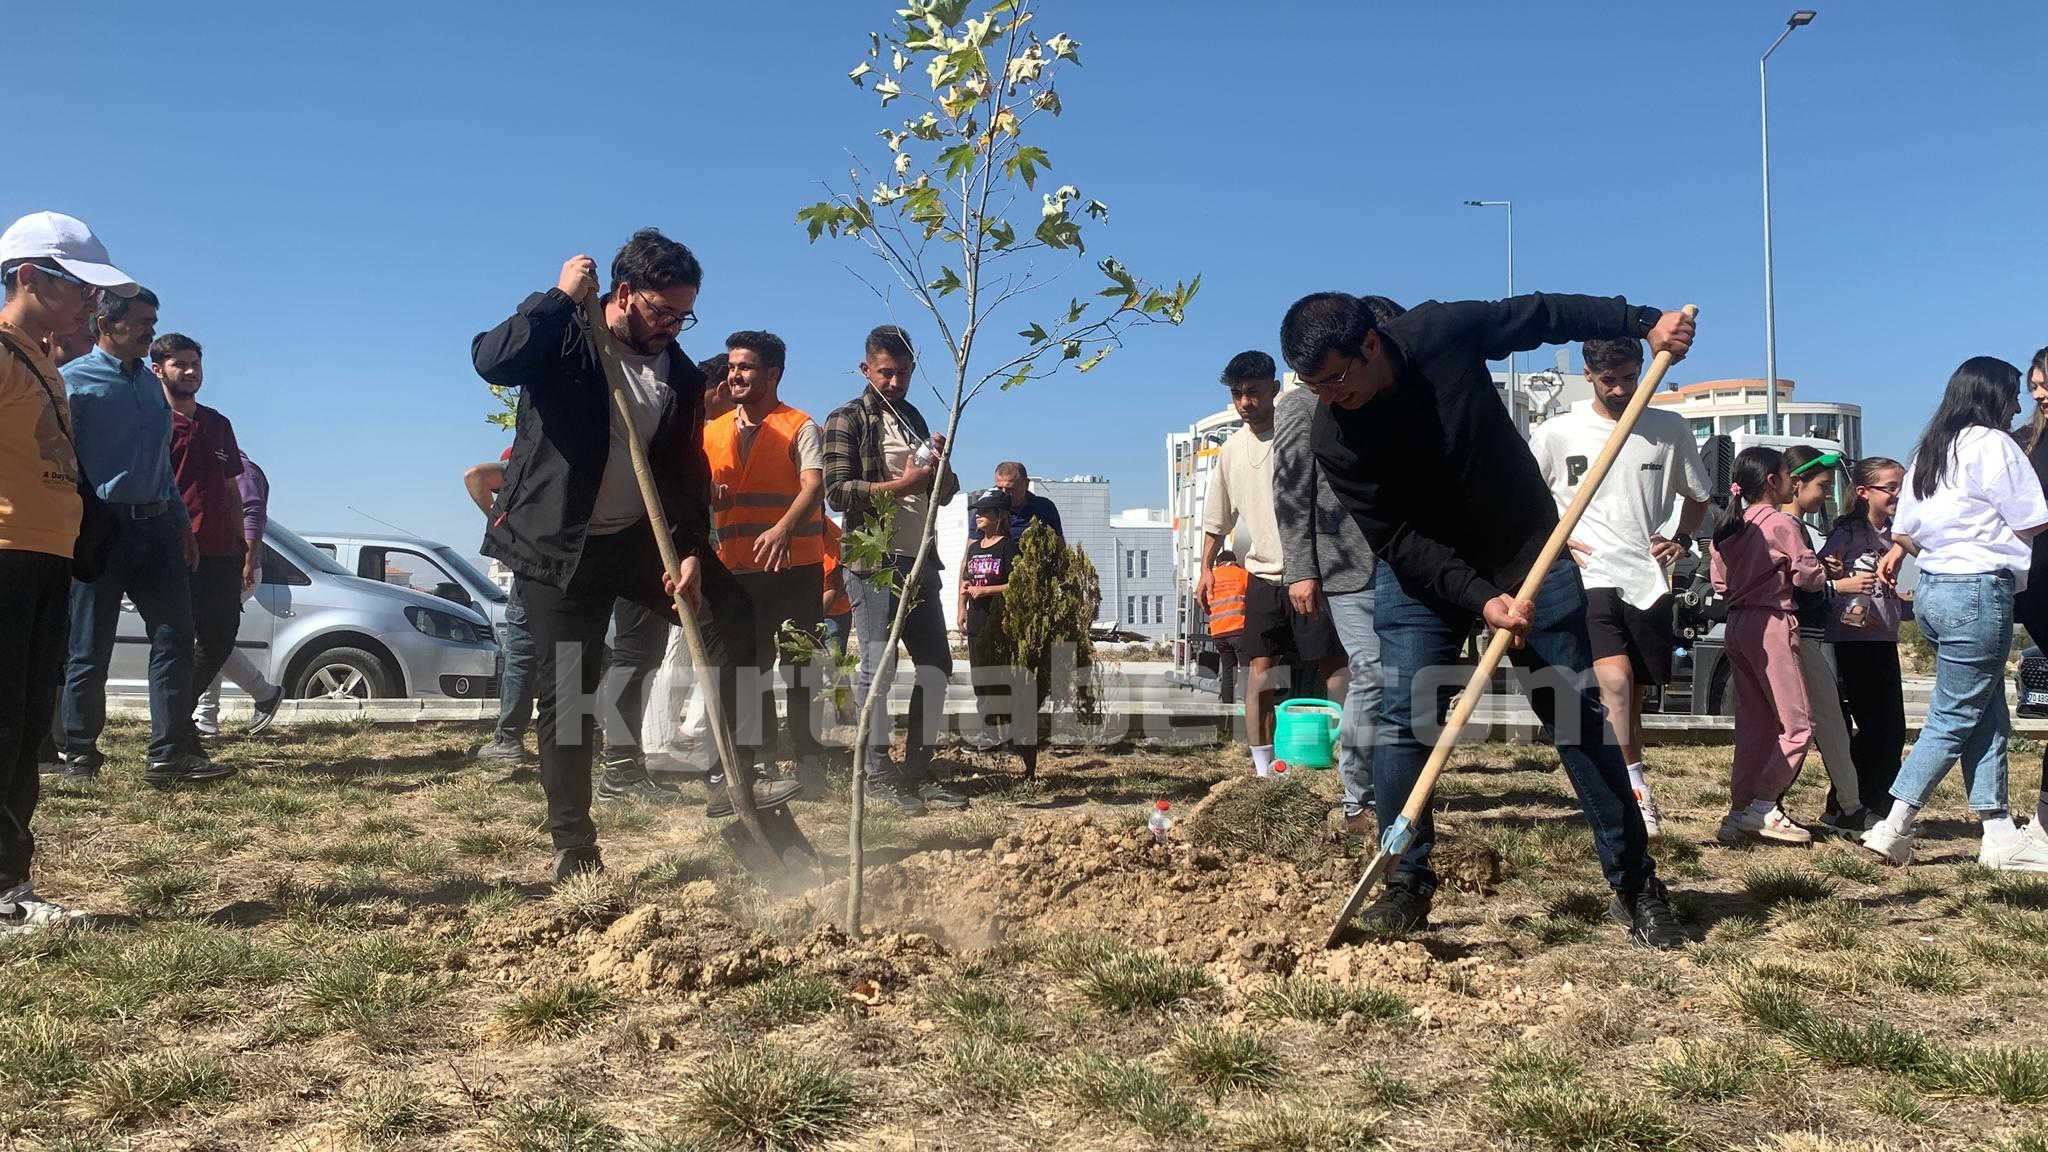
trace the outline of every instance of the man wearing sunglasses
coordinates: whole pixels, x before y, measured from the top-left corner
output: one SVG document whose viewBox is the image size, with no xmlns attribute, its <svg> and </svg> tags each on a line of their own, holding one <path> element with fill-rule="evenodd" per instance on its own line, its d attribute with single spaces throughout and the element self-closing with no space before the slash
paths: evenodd
<svg viewBox="0 0 2048 1152">
<path fill-rule="evenodd" d="M 612 261 L 610 289 L 602 295 L 602 321 L 619 343 L 632 419 L 630 429 L 616 408 L 590 329 L 584 302 L 598 293 L 596 264 L 580 255 L 564 264 L 554 288 L 528 296 L 508 320 L 473 339 L 473 363 L 483 380 L 518 392 L 515 440 L 481 550 L 510 568 L 539 657 L 535 680 L 541 771 L 557 881 L 602 867 L 591 810 L 591 771 L 606 628 L 617 599 L 674 617 L 659 551 L 632 466 L 629 434 L 643 445 L 680 559 L 676 591 L 695 604 L 711 662 L 724 671 L 718 697 L 730 724 L 736 695 L 729 671 L 752 664 L 752 605 L 710 546 L 711 483 L 703 443 L 705 376 L 675 342 L 692 324 L 703 270 L 690 250 L 651 228 L 635 233 Z M 637 682 L 620 694 L 617 733 L 638 732 L 646 696 Z M 658 662 L 659 646 L 651 653 L 621 654 L 621 661 L 643 669 Z"/>
<path fill-rule="evenodd" d="M 77 918 L 79 913 L 39 897 L 29 880 L 35 843 L 30 827 L 40 791 L 36 751 L 51 727 L 64 657 L 73 558 L 83 514 L 80 471 L 64 382 L 44 349 L 83 325 L 101 290 L 132 296 L 135 283 L 111 264 L 105 248 L 82 222 L 53 212 L 37 212 L 21 219 L 0 234 L 0 285 L 4 285 L 4 304 L 0 304 L 0 934 L 30 932 Z"/>
<path fill-rule="evenodd" d="M 1641 339 L 1682 359 L 1692 341 L 1693 323 L 1682 314 L 1635 307 L 1621 299 L 1535 293 L 1500 301 L 1429 302 L 1380 325 L 1362 298 L 1327 291 L 1298 299 L 1283 319 L 1281 341 L 1287 364 L 1330 402 L 1317 410 L 1312 435 L 1315 452 L 1335 495 L 1356 520 L 1381 564 L 1375 580 L 1375 622 L 1382 658 L 1381 741 L 1373 761 L 1375 804 L 1382 829 L 1398 818 L 1429 754 L 1420 731 L 1433 741 L 1453 691 L 1465 682 L 1454 666 L 1475 621 L 1511 633 L 1532 706 L 1547 725 L 1590 825 L 1603 871 L 1615 895 L 1610 914 L 1629 926 L 1632 940 L 1661 950 L 1677 947 L 1685 938 L 1648 853 L 1645 828 L 1592 680 L 1583 588 L 1575 564 L 1562 558 L 1546 573 L 1533 602 L 1513 598 L 1558 521 L 1558 510 L 1493 383 L 1486 362 L 1546 344 L 1593 339 Z M 1427 863 L 1435 830 L 1426 811 L 1407 852 L 1364 921 L 1381 934 L 1403 935 L 1425 930 L 1436 881 Z"/>
</svg>

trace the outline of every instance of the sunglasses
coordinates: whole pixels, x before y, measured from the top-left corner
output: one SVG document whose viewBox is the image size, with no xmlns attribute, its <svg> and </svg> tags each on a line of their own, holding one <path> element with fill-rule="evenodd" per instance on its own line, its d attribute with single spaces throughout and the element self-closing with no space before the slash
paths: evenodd
<svg viewBox="0 0 2048 1152">
<path fill-rule="evenodd" d="M 101 289 L 59 268 L 35 264 L 27 264 L 39 272 L 52 278 L 72 284 L 77 288 L 81 298 L 89 302 L 98 299 L 101 293 Z M 18 282 L 18 270 L 16 276 Z"/>
</svg>

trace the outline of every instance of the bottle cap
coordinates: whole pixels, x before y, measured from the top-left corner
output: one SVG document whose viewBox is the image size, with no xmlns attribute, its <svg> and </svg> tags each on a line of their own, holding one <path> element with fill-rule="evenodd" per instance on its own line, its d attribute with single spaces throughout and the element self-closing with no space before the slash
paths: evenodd
<svg viewBox="0 0 2048 1152">
<path fill-rule="evenodd" d="M 1165 811 L 1169 810 L 1169 803 L 1164 800 L 1159 800 L 1155 806 L 1158 811 Z"/>
</svg>

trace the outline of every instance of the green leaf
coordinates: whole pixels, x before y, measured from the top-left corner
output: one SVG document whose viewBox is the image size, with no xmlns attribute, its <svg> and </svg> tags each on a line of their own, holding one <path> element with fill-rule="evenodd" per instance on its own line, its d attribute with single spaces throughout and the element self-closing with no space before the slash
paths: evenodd
<svg viewBox="0 0 2048 1152">
<path fill-rule="evenodd" d="M 1098 200 L 1090 199 L 1085 206 L 1085 212 L 1090 217 L 1106 223 L 1109 212 L 1107 206 Z"/>
<path fill-rule="evenodd" d="M 906 131 L 917 139 L 929 142 L 943 139 L 944 131 L 934 114 L 928 111 L 914 120 L 904 122 Z"/>
<path fill-rule="evenodd" d="M 1006 391 L 1014 387 L 1019 386 L 1029 381 L 1031 374 L 1031 365 L 1027 363 L 1016 370 L 999 386 L 1001 390 Z"/>
<path fill-rule="evenodd" d="M 1062 215 L 1043 218 L 1033 234 L 1038 241 L 1056 249 L 1072 248 L 1085 253 L 1079 226 Z"/>
<path fill-rule="evenodd" d="M 1066 322 L 1070 324 L 1077 322 L 1086 310 L 1087 306 L 1076 299 L 1071 299 Z"/>
<path fill-rule="evenodd" d="M 1081 372 L 1088 372 L 1098 365 L 1111 351 L 1112 345 L 1105 345 L 1091 356 L 1076 365 L 1076 369 Z"/>
<path fill-rule="evenodd" d="M 806 225 L 809 239 L 813 243 L 828 229 L 833 236 L 838 237 L 843 210 L 840 205 L 829 201 L 823 201 L 797 211 L 796 220 Z"/>
<path fill-rule="evenodd" d="M 994 242 L 994 247 L 999 250 L 1008 248 L 1015 243 L 1015 230 L 1006 220 L 997 219 L 993 221 L 984 221 L 984 231 Z"/>
<path fill-rule="evenodd" d="M 1043 344 L 1050 340 L 1050 334 L 1038 323 L 1034 323 L 1018 333 L 1019 337 L 1035 344 Z"/>
<path fill-rule="evenodd" d="M 1036 146 L 1020 146 L 1004 164 L 1005 176 L 1012 178 L 1021 178 L 1028 189 L 1032 188 L 1039 168 L 1050 169 L 1051 165 L 1044 149 Z"/>
<path fill-rule="evenodd" d="M 925 286 L 937 296 L 942 297 L 952 292 L 960 289 L 963 285 L 957 274 L 948 267 L 942 267 L 942 275 Z"/>
<path fill-rule="evenodd" d="M 1044 46 L 1053 52 L 1056 59 L 1071 61 L 1077 65 L 1081 64 L 1077 54 L 1078 42 L 1063 34 L 1059 34 L 1046 41 Z"/>
<path fill-rule="evenodd" d="M 963 143 L 947 149 L 939 154 L 938 161 L 945 166 L 948 180 L 960 179 L 971 172 L 977 157 L 977 151 L 973 144 Z"/>
<path fill-rule="evenodd" d="M 1025 54 L 1010 59 L 1006 67 L 1005 81 L 1008 86 L 1013 88 L 1019 84 L 1038 81 L 1046 62 L 1035 46 Z"/>
<path fill-rule="evenodd" d="M 1081 341 L 1074 339 L 1069 339 L 1062 342 L 1062 361 L 1078 358 L 1082 349 Z"/>
<path fill-rule="evenodd" d="M 1033 96 L 1033 106 L 1057 116 L 1061 114 L 1062 108 L 1060 100 L 1056 92 L 1050 89 L 1046 89 Z"/>
</svg>

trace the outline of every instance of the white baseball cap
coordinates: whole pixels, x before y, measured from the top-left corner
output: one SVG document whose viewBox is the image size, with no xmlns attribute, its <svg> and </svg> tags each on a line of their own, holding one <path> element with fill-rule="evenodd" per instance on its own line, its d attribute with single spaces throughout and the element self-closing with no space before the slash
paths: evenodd
<svg viewBox="0 0 2048 1152">
<path fill-rule="evenodd" d="M 122 297 L 132 297 L 139 288 L 132 278 L 111 264 L 105 246 L 81 220 L 60 213 L 44 211 L 24 215 L 0 234 L 0 268 L 23 261 L 47 260 L 78 279 Z"/>
</svg>

